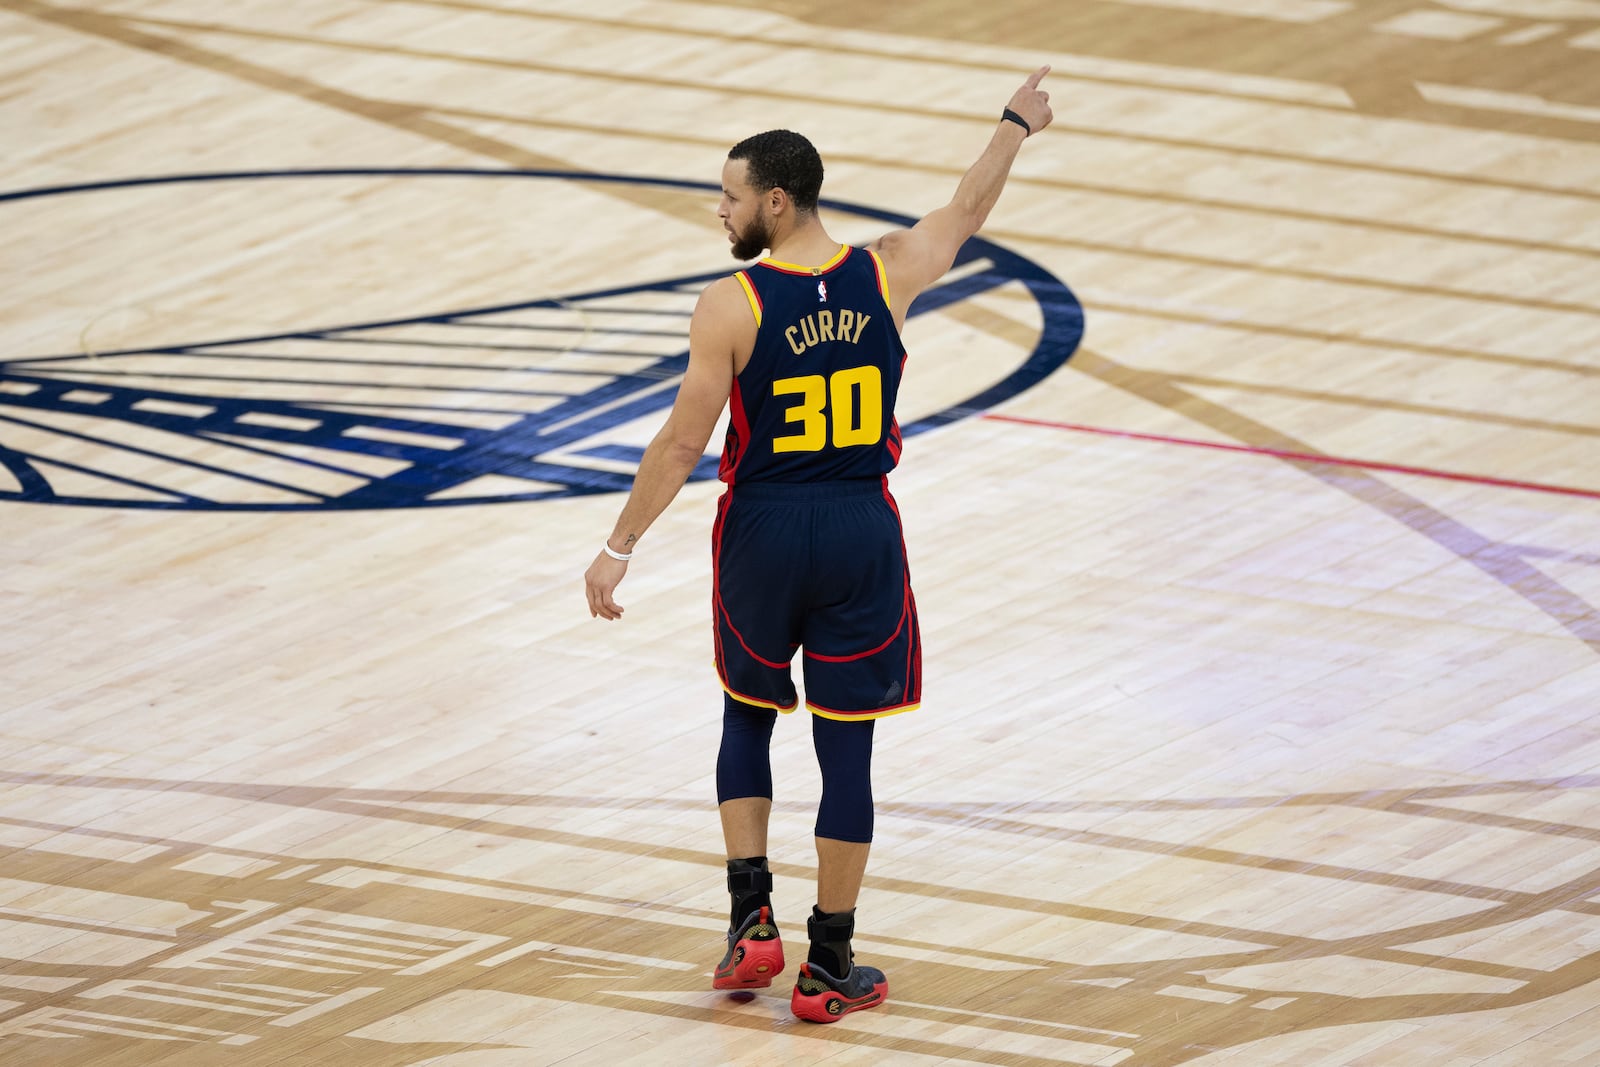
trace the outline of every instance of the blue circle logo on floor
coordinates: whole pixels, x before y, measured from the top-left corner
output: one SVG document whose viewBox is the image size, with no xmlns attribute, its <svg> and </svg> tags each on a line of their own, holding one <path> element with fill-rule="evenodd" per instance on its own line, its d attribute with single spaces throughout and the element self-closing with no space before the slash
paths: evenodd
<svg viewBox="0 0 1600 1067">
<path fill-rule="evenodd" d="M 642 452 L 637 435 L 618 432 L 670 407 L 688 360 L 688 320 L 701 288 L 736 269 L 714 244 L 705 250 L 706 270 L 635 284 L 536 294 L 488 306 L 440 310 L 384 321 L 312 323 L 254 336 L 191 337 L 147 347 L 24 355 L 0 352 L 0 500 L 88 506 L 206 510 L 328 510 L 439 506 L 537 500 L 627 490 Z M 1068 361 L 1082 337 L 1082 308 L 1067 286 L 1036 263 L 982 238 L 968 241 L 948 276 L 913 303 L 912 318 L 1009 286 L 1018 286 L 1038 304 L 1040 335 L 1024 359 L 935 410 L 901 416 L 906 438 L 984 411 L 1036 384 Z M 630 186 L 715 195 L 713 183 L 568 171 L 347 168 L 183 175 L 0 193 L 0 217 L 47 197 L 104 196 L 150 186 L 227 187 L 241 182 L 450 178 Z M 908 227 L 916 220 L 878 209 L 824 200 L 829 212 Z M 707 456 L 692 477 L 715 478 L 716 458 Z"/>
</svg>

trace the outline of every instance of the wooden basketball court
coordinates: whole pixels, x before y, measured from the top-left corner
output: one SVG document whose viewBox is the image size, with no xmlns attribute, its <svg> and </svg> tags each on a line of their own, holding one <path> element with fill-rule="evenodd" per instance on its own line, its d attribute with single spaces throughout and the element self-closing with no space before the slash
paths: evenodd
<svg viewBox="0 0 1600 1067">
<path fill-rule="evenodd" d="M 0 565 L 0 1064 L 488 1066 L 682 1064 L 1548 1067 L 1600 1063 L 1600 4 L 1592 0 L 995 0 L 986 4 L 513 0 L 0 0 Z M 738 998 L 709 989 L 726 919 L 713 775 L 722 699 L 711 665 L 709 528 L 719 484 L 694 480 L 640 545 L 613 625 L 589 618 L 580 581 L 673 394 L 696 292 L 733 265 L 714 213 L 720 164 L 733 141 L 772 126 L 801 130 L 824 154 L 830 232 L 859 243 L 945 202 L 1024 74 L 1048 61 L 1055 125 L 1028 143 L 986 231 L 907 324 L 906 457 L 891 481 L 905 517 L 927 652 L 923 708 L 878 724 L 876 835 L 856 950 L 889 974 L 891 1004 L 820 1028 L 788 1015 L 788 982 Z M 805 721 L 778 723 L 773 859 L 778 917 L 802 957 L 818 780 Z"/>
</svg>

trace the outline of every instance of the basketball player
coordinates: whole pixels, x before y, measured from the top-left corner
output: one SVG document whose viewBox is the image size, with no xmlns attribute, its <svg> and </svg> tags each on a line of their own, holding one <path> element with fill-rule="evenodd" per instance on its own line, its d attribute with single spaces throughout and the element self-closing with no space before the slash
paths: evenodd
<svg viewBox="0 0 1600 1067">
<path fill-rule="evenodd" d="M 790 1000 L 799 1018 L 825 1023 L 884 1002 L 888 988 L 882 971 L 853 962 L 854 912 L 874 828 L 870 765 L 875 719 L 917 708 L 920 696 L 920 639 L 898 512 L 885 482 L 902 449 L 893 409 L 906 355 L 900 334 L 912 300 L 948 270 L 963 243 L 980 228 L 1002 190 L 1022 141 L 1052 121 L 1042 67 L 1014 92 L 985 150 L 963 177 L 951 201 L 908 229 L 892 232 L 862 249 L 829 238 L 816 210 L 824 169 L 811 143 L 785 129 L 758 134 L 733 147 L 723 167 L 719 214 L 738 260 L 770 256 L 704 289 L 691 320 L 689 364 L 669 418 L 644 453 L 633 488 L 610 537 L 584 577 L 591 615 L 615 621 L 624 611 L 612 598 L 640 538 L 686 482 L 730 397 L 732 410 L 719 475 L 729 486 L 720 499 L 713 535 L 713 603 L 717 670 L 726 694 L 717 781 L 731 904 L 727 951 L 714 973 L 715 989 L 768 987 L 785 963 L 770 898 L 767 833 L 773 793 L 768 746 L 776 716 L 799 705 L 789 663 L 801 648 L 806 697 L 823 784 L 815 832 L 819 866 L 816 905 L 808 922 L 809 950 Z"/>
</svg>

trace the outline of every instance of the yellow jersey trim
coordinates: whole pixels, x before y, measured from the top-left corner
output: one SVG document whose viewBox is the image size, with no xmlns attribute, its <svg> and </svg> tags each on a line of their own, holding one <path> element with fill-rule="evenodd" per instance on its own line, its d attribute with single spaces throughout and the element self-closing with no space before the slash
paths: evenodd
<svg viewBox="0 0 1600 1067">
<path fill-rule="evenodd" d="M 920 706 L 920 702 L 880 710 L 851 714 L 841 713 L 819 707 L 807 701 L 807 708 L 811 713 L 820 717 L 837 721 L 853 721 L 882 718 L 888 716 L 917 710 Z"/>
<path fill-rule="evenodd" d="M 828 260 L 820 266 L 814 267 L 788 263 L 771 259 L 761 260 L 760 264 L 793 273 L 813 275 L 825 273 L 838 265 L 850 253 L 850 246 L 841 243 L 839 250 Z"/>
<path fill-rule="evenodd" d="M 886 305 L 892 312 L 892 305 L 886 269 L 879 255 L 874 251 L 867 249 L 868 253 L 875 265 L 880 291 Z"/>
<path fill-rule="evenodd" d="M 719 679 L 719 683 L 727 694 L 742 703 L 787 714 L 796 710 L 798 706 L 798 701 L 794 704 L 785 707 L 771 702 L 763 701 L 736 692 Z"/>
<path fill-rule="evenodd" d="M 756 324 L 760 328 L 762 321 L 762 305 L 745 271 L 739 271 L 735 275 L 743 289 L 752 310 Z"/>
</svg>

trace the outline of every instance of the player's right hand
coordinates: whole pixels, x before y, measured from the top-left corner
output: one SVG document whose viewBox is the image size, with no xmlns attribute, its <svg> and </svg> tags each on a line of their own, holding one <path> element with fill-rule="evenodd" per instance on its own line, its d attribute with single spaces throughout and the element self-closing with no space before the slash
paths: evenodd
<svg viewBox="0 0 1600 1067">
<path fill-rule="evenodd" d="M 613 592 L 627 571 L 627 562 L 613 559 L 603 551 L 597 555 L 585 575 L 586 595 L 591 616 L 613 621 L 619 619 L 623 613 L 623 608 L 614 601 Z"/>
</svg>

